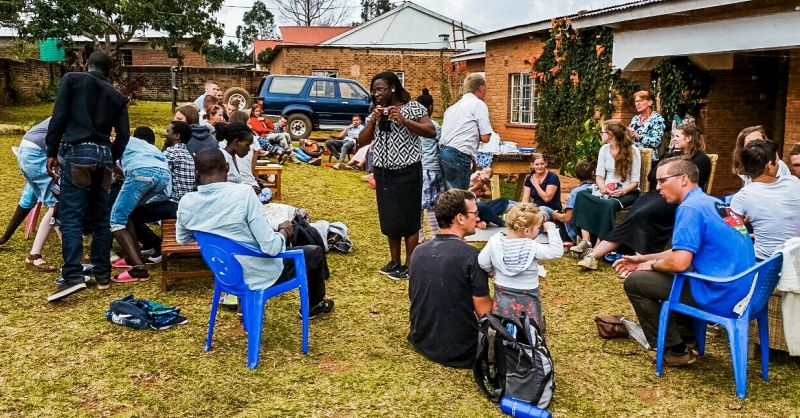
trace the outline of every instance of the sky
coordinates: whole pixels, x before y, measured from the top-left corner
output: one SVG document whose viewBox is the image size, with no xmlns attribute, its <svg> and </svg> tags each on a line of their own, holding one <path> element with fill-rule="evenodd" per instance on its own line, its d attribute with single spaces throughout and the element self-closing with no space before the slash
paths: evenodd
<svg viewBox="0 0 800 418">
<path fill-rule="evenodd" d="M 627 2 L 631 0 L 476 0 L 413 0 L 419 5 L 484 32 L 546 19 L 556 16 L 571 14 L 583 10 L 591 10 Z M 253 5 L 253 0 L 226 0 L 218 19 L 225 24 L 226 40 L 232 40 L 235 36 L 236 27 L 241 23 L 242 15 Z M 345 20 L 345 25 L 360 20 L 361 5 L 359 0 L 340 0 L 349 9 L 350 17 Z M 290 22 L 282 21 L 273 0 L 262 0 L 277 18 L 277 25 L 290 25 Z"/>
</svg>

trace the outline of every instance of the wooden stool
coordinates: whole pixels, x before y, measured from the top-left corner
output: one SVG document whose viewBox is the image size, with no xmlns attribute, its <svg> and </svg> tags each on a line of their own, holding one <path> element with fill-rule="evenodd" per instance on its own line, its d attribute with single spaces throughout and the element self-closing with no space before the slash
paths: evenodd
<svg viewBox="0 0 800 418">
<path fill-rule="evenodd" d="M 161 264 L 162 268 L 161 287 L 162 291 L 167 291 L 169 286 L 170 280 L 175 281 L 182 279 L 207 278 L 214 278 L 213 273 L 207 269 L 191 271 L 178 271 L 169 269 L 169 262 L 172 257 L 201 257 L 199 246 L 195 243 L 184 245 L 177 243 L 176 238 L 175 219 L 170 219 L 162 221 L 162 260 Z"/>
<path fill-rule="evenodd" d="M 267 180 L 267 186 L 272 190 L 274 199 L 281 200 L 281 175 L 283 166 L 276 164 L 257 164 L 254 169 L 256 177 Z M 274 181 L 269 182 L 266 178 L 270 175 L 274 175 Z"/>
</svg>

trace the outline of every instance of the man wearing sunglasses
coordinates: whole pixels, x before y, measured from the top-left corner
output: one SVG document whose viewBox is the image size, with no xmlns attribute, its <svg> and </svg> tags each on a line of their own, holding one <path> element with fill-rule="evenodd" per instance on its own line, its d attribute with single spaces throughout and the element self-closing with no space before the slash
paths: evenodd
<svg viewBox="0 0 800 418">
<path fill-rule="evenodd" d="M 672 287 L 674 273 L 689 271 L 715 277 L 730 277 L 742 272 L 755 264 L 753 244 L 740 218 L 726 207 L 716 198 L 706 195 L 698 185 L 699 175 L 697 166 L 690 160 L 674 157 L 662 161 L 657 168 L 657 188 L 667 202 L 680 204 L 677 210 L 671 249 L 657 254 L 626 256 L 614 263 L 615 270 L 625 278 L 624 288 L 651 347 L 655 349 L 661 303 L 668 298 Z M 742 278 L 725 284 L 693 280 L 683 289 L 681 300 L 686 303 L 715 307 L 720 314 L 727 313 L 748 294 L 751 284 L 750 278 Z M 667 366 L 684 366 L 695 362 L 695 354 L 686 346 L 684 338 L 689 336 L 691 332 L 680 332 L 690 327 L 681 326 L 678 316 L 673 313 L 668 322 L 664 360 Z"/>
</svg>

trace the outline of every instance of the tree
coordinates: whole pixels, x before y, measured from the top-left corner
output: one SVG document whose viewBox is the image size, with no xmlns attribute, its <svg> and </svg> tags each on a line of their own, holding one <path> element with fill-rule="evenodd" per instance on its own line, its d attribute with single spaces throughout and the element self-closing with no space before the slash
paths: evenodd
<svg viewBox="0 0 800 418">
<path fill-rule="evenodd" d="M 251 9 L 243 14 L 242 25 L 237 26 L 236 35 L 240 43 L 244 49 L 249 49 L 253 44 L 253 39 L 278 39 L 275 29 L 274 16 L 262 1 L 256 0 Z"/>
<path fill-rule="evenodd" d="M 252 62 L 252 56 L 245 51 L 236 43 L 232 41 L 228 41 L 225 45 L 210 44 L 207 49 L 207 61 L 212 62 L 248 63 Z"/>
<path fill-rule="evenodd" d="M 224 0 L 59 0 L 27 0 L 26 6 L 16 11 L 19 23 L 15 26 L 21 36 L 38 40 L 53 38 L 61 39 L 63 44 L 69 44 L 73 36 L 84 36 L 92 41 L 95 50 L 103 51 L 111 55 L 118 70 L 121 60 L 121 50 L 136 36 L 144 36 L 146 31 L 160 32 L 161 37 L 149 39 L 152 46 L 176 53 L 179 45 L 198 50 L 204 50 L 212 37 L 221 38 L 225 33 L 214 15 L 220 10 Z M 178 62 L 182 65 L 182 56 L 177 52 Z M 112 78 L 116 77 L 116 71 L 112 71 Z"/>
<path fill-rule="evenodd" d="M 348 7 L 345 1 L 341 0 L 275 0 L 281 16 L 299 26 L 333 26 L 341 24 L 347 16 Z"/>
<path fill-rule="evenodd" d="M 362 9 L 361 16 L 363 22 L 366 22 L 378 16 L 391 10 L 395 7 L 395 4 L 387 0 L 361 0 Z"/>
<path fill-rule="evenodd" d="M 265 65 L 268 63 L 270 56 L 272 53 L 272 48 L 267 48 L 258 53 L 257 58 L 257 62 L 261 64 Z"/>
</svg>

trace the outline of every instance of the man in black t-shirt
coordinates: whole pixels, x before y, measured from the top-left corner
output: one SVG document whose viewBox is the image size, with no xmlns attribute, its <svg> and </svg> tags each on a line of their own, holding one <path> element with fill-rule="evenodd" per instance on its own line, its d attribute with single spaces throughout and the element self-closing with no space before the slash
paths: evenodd
<svg viewBox="0 0 800 418">
<path fill-rule="evenodd" d="M 478 220 L 476 200 L 474 194 L 464 190 L 452 189 L 439 196 L 434 208 L 440 232 L 434 239 L 417 247 L 413 253 L 410 265 L 410 330 L 408 340 L 416 350 L 429 359 L 450 367 L 471 368 L 477 355 L 478 328 L 477 318 L 491 312 L 492 302 L 489 292 L 487 273 L 479 267 L 477 260 L 479 251 L 462 240 L 464 236 L 473 234 Z"/>
</svg>

